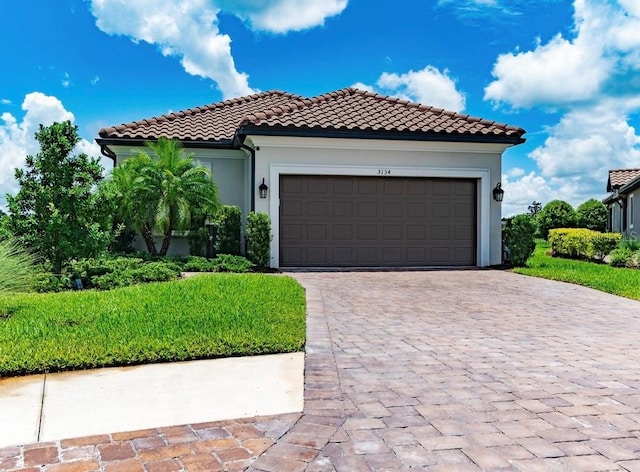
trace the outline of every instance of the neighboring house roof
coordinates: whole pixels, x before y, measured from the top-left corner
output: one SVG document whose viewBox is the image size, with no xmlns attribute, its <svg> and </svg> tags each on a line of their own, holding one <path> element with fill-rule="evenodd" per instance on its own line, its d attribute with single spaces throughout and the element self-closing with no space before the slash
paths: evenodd
<svg viewBox="0 0 640 472">
<path fill-rule="evenodd" d="M 614 169 L 609 171 L 609 175 L 607 185 L 607 191 L 612 192 L 619 189 L 624 186 L 625 186 L 638 177 L 640 177 L 640 169 Z"/>
<path fill-rule="evenodd" d="M 523 143 L 524 129 L 420 104 L 367 92 L 352 87 L 311 98 L 307 98 L 279 91 L 271 91 L 225 101 L 157 117 L 101 129 L 97 140 L 101 145 L 153 140 L 160 136 L 179 139 L 186 145 L 238 145 L 247 134 L 334 137 L 489 142 L 516 144 Z"/>
</svg>

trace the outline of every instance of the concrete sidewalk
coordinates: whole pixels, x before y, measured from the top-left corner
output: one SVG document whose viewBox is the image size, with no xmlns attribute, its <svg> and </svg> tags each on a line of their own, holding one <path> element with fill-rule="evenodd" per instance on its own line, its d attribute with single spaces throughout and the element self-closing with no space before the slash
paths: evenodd
<svg viewBox="0 0 640 472">
<path fill-rule="evenodd" d="M 149 428 L 298 412 L 303 411 L 303 387 L 304 353 L 285 354 L 232 358 L 102 369 L 4 379 L 0 379 L 0 448 L 15 445 L 110 433 L 116 431 L 131 431 Z"/>
</svg>

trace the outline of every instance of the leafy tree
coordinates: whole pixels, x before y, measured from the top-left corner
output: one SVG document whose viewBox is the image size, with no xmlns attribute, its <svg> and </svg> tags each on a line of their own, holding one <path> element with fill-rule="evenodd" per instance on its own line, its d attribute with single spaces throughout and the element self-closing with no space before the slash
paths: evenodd
<svg viewBox="0 0 640 472">
<path fill-rule="evenodd" d="M 576 226 L 576 212 L 570 204 L 561 200 L 553 200 L 545 205 L 537 217 L 538 224 L 541 236 L 547 239 L 549 230 L 556 228 L 572 228 Z"/>
<path fill-rule="evenodd" d="M 526 262 L 533 253 L 535 249 L 535 239 L 534 237 L 536 229 L 532 215 L 528 214 L 521 214 L 507 220 L 504 230 L 504 234 L 505 244 L 509 250 L 509 258 L 511 263 L 517 267 L 522 267 L 526 266 Z"/>
<path fill-rule="evenodd" d="M 114 169 L 108 183 L 104 187 L 104 192 L 108 195 L 118 216 L 128 227 L 140 232 L 150 254 L 165 256 L 170 246 L 172 231 L 190 229 L 193 221 L 203 219 L 203 215 L 214 214 L 219 206 L 216 187 L 207 168 L 199 166 L 192 155 L 185 155 L 179 141 L 160 137 L 156 143 L 147 143 L 148 151 L 141 151 Z M 155 231 L 161 233 L 163 238 L 161 247 L 158 252 L 153 236 Z"/>
<path fill-rule="evenodd" d="M 112 238 L 109 217 L 101 211 L 100 196 L 93 190 L 102 178 L 102 168 L 96 158 L 90 158 L 84 153 L 72 157 L 71 152 L 80 139 L 76 127 L 68 121 L 45 127 L 41 125 L 35 136 L 40 145 L 40 152 L 34 156 L 27 156 L 25 168 L 14 170 L 20 189 L 16 196 L 7 196 L 10 219 L 9 225 L 12 232 L 25 247 L 39 256 L 58 274 L 72 258 L 93 257 L 105 251 Z"/>
<path fill-rule="evenodd" d="M 606 231 L 608 213 L 605 205 L 601 201 L 594 199 L 590 199 L 579 205 L 576 211 L 578 227 L 591 229 L 591 230 L 603 232 Z"/>
</svg>

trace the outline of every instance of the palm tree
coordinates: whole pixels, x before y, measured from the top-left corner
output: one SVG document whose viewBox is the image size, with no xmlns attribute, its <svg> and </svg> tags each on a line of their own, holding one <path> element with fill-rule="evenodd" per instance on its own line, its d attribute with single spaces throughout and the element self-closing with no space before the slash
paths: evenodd
<svg viewBox="0 0 640 472">
<path fill-rule="evenodd" d="M 114 169 L 108 185 L 115 196 L 116 210 L 121 219 L 130 227 L 140 232 L 150 254 L 165 256 L 170 246 L 172 231 L 188 229 L 195 215 L 212 214 L 219 208 L 216 186 L 212 180 L 208 169 L 197 164 L 192 155 L 185 155 L 179 141 L 161 137 L 154 143 L 146 143 L 149 152 L 143 150 Z M 153 236 L 154 231 L 161 233 L 163 237 L 161 248 L 157 251 Z"/>
</svg>

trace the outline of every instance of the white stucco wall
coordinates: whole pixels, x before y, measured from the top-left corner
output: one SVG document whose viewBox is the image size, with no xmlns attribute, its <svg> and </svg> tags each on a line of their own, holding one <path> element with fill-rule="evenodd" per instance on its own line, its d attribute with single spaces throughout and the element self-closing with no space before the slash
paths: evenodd
<svg viewBox="0 0 640 472">
<path fill-rule="evenodd" d="M 253 136 L 246 142 L 256 148 L 255 210 L 269 213 L 272 220 L 273 235 L 272 248 L 272 267 L 279 267 L 279 174 L 353 175 L 369 176 L 384 175 L 402 177 L 453 177 L 478 179 L 478 266 L 485 266 L 501 263 L 502 254 L 501 233 L 501 205 L 493 200 L 491 191 L 501 179 L 501 154 L 509 146 L 502 144 L 455 143 L 407 141 L 277 137 L 266 136 Z M 257 188 L 263 177 L 269 188 L 268 199 L 259 199 Z"/>
</svg>

